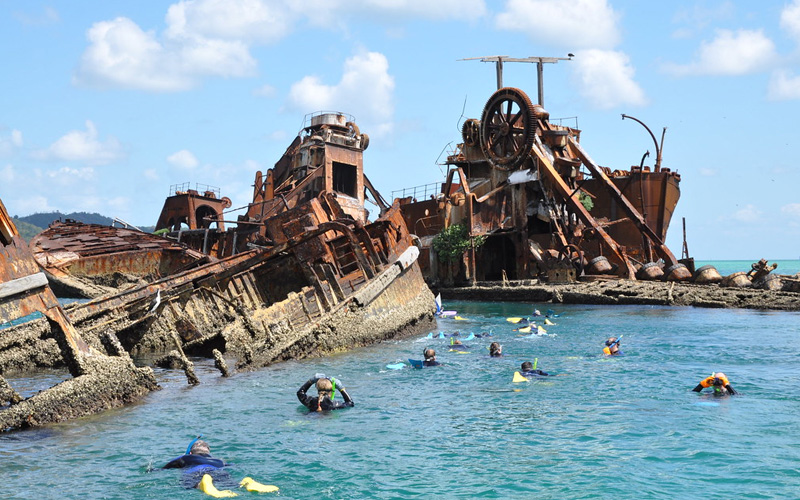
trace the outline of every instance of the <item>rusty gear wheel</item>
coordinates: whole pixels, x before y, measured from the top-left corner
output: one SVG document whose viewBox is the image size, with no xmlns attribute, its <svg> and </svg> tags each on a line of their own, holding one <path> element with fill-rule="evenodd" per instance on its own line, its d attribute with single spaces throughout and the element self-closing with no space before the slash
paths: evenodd
<svg viewBox="0 0 800 500">
<path fill-rule="evenodd" d="M 480 120 L 474 119 L 467 119 L 462 126 L 462 137 L 466 146 L 480 146 Z"/>
<path fill-rule="evenodd" d="M 534 141 L 536 129 L 536 120 L 533 110 L 533 106 L 528 96 L 521 89 L 507 87 L 496 91 L 489 99 L 482 113 L 480 132 L 481 146 L 489 162 L 496 167 L 506 169 L 512 169 L 520 165 L 528 156 Z"/>
</svg>

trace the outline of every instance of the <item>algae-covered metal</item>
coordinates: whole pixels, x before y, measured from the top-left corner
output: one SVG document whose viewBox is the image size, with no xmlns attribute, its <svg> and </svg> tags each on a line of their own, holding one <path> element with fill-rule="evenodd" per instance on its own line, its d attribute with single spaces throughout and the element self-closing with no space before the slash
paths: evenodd
<svg viewBox="0 0 800 500">
<path fill-rule="evenodd" d="M 0 329 L 0 375 L 11 373 L 15 365 L 22 369 L 30 367 L 24 360 L 14 360 L 14 355 L 28 354 L 45 358 L 49 338 L 55 338 L 57 347 L 53 354 L 60 358 L 56 363 L 67 368 L 71 377 L 59 384 L 24 399 L 4 378 L 0 376 L 0 431 L 36 426 L 86 415 L 134 401 L 157 387 L 152 370 L 148 368 L 136 368 L 128 356 L 107 356 L 87 343 L 65 314 L 24 240 L 20 237 L 4 206 L 0 200 L 0 325 L 39 313 L 50 326 L 38 335 L 39 330 L 25 331 L 24 325 Z"/>
</svg>

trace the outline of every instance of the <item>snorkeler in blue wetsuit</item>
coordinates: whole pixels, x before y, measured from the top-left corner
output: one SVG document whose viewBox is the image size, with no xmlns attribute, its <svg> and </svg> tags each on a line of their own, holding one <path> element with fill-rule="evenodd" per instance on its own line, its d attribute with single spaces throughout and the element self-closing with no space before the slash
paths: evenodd
<svg viewBox="0 0 800 500">
<path fill-rule="evenodd" d="M 182 486 L 187 489 L 196 488 L 211 496 L 218 498 L 238 496 L 234 492 L 227 489 L 218 490 L 217 485 L 223 488 L 245 487 L 248 491 L 265 492 L 279 491 L 277 486 L 259 484 L 247 476 L 237 484 L 224 468 L 228 465 L 224 460 L 212 457 L 210 451 L 209 444 L 197 438 L 190 443 L 186 453 L 168 462 L 163 468 L 166 469 L 179 468 L 183 470 L 181 481 Z"/>
<path fill-rule="evenodd" d="M 423 354 L 424 356 L 423 366 L 426 367 L 440 366 L 442 364 L 436 360 L 436 354 L 435 349 L 429 348 L 424 350 Z"/>
<path fill-rule="evenodd" d="M 534 369 L 534 367 L 532 363 L 528 361 L 522 363 L 521 368 L 520 375 L 527 378 L 542 376 L 549 376 L 548 373 L 538 369 Z"/>
<path fill-rule="evenodd" d="M 317 412 L 340 409 L 355 406 L 353 401 L 339 380 L 332 377 L 328 378 L 322 374 L 318 374 L 309 380 L 297 391 L 297 396 L 300 402 L 309 409 Z M 306 395 L 307 390 L 315 383 L 318 393 L 317 397 Z M 335 391 L 337 388 L 345 401 L 335 401 Z"/>
</svg>

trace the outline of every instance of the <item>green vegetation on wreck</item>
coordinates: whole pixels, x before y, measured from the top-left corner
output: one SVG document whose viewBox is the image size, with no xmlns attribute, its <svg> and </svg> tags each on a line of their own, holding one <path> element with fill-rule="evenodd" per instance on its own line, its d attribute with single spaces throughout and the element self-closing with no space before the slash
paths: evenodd
<svg viewBox="0 0 800 500">
<path fill-rule="evenodd" d="M 433 249 L 435 250 L 440 261 L 447 263 L 452 263 L 461 257 L 466 250 L 470 248 L 472 242 L 477 250 L 486 240 L 486 235 L 477 235 L 470 238 L 468 229 L 462 222 L 448 227 L 435 236 L 432 242 Z"/>
</svg>

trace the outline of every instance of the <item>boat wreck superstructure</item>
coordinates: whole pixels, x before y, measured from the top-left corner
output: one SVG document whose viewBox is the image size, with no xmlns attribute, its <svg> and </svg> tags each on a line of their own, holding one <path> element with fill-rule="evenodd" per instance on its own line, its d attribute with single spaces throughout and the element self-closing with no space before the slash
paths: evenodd
<svg viewBox="0 0 800 500">
<path fill-rule="evenodd" d="M 423 241 L 423 267 L 429 281 L 472 283 L 479 281 L 521 280 L 535 278 L 553 281 L 573 281 L 579 275 L 612 275 L 632 279 L 650 279 L 653 267 L 673 281 L 691 278 L 691 272 L 672 253 L 664 242 L 671 217 L 678 200 L 680 175 L 658 165 L 653 169 L 643 165 L 626 170 L 611 170 L 596 163 L 580 144 L 581 130 L 552 122 L 548 112 L 518 88 L 503 87 L 488 99 L 480 119 L 467 119 L 462 126 L 462 141 L 447 159 L 448 173 L 439 193 L 424 201 L 411 196 L 400 199 L 408 227 Z M 456 264 L 441 263 L 435 256 L 435 237 L 456 225 L 464 225 L 471 243 Z"/>
<path fill-rule="evenodd" d="M 200 251 L 206 260 L 174 260 L 185 267 L 163 275 L 151 273 L 146 283 L 65 307 L 66 316 L 90 348 L 104 355 L 134 356 L 138 359 L 157 356 L 156 364 L 183 368 L 190 383 L 199 383 L 188 356 L 213 357 L 224 376 L 231 360 L 240 371 L 258 368 L 277 361 L 315 356 L 377 342 L 429 327 L 434 318 L 434 298 L 424 281 L 418 263 L 418 240 L 408 232 L 398 203 L 388 206 L 363 174 L 363 152 L 369 140 L 343 113 L 314 114 L 273 170 L 256 174 L 254 200 L 238 221 L 223 221 L 224 210 L 231 205 L 215 193 L 183 190 L 165 204 L 163 225 L 168 234 L 160 240 Z M 38 241 L 39 262 L 61 263 L 57 268 L 65 273 L 103 266 L 89 266 L 89 253 L 71 245 L 84 239 L 96 245 L 97 229 L 89 227 L 84 236 L 55 233 Z M 368 192 L 381 211 L 378 217 L 371 222 L 364 204 Z M 102 253 L 104 265 L 125 254 L 108 249 Z M 65 246 L 78 258 L 69 261 L 55 259 Z M 143 234 L 134 253 L 148 252 Z M 128 255 L 119 262 L 143 262 Z M 121 245 L 131 247 L 132 242 L 117 238 Z M 32 321 L 28 329 L 42 328 Z"/>
</svg>

